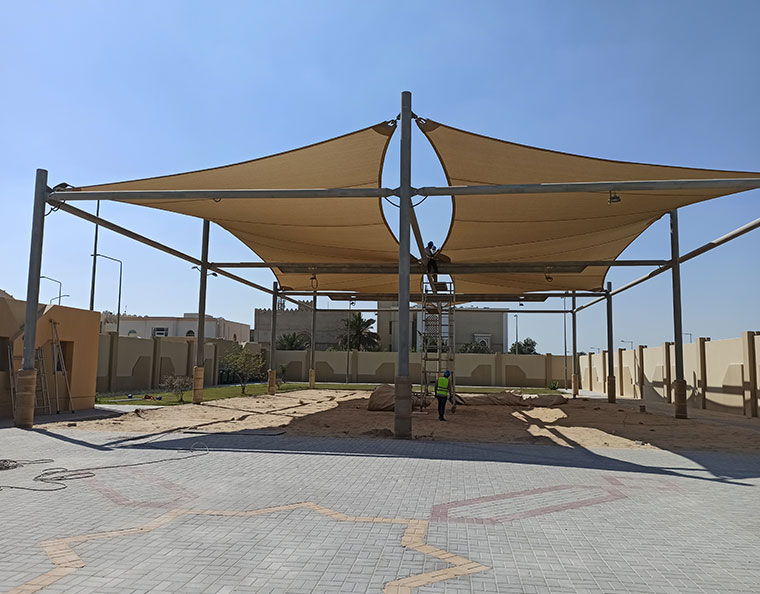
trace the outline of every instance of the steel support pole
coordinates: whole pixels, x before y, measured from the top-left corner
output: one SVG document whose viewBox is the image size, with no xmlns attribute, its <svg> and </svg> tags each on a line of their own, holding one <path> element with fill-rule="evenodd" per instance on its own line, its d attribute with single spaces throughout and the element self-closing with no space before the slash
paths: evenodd
<svg viewBox="0 0 760 594">
<path fill-rule="evenodd" d="M 684 371 L 683 348 L 682 313 L 679 248 L 678 210 L 670 210 L 671 259 L 674 331 L 675 355 L 675 381 L 673 382 L 675 411 L 675 418 L 684 419 L 688 418 L 686 399 L 686 384 Z"/>
<path fill-rule="evenodd" d="M 23 342 L 22 369 L 17 373 L 16 400 L 14 415 L 14 424 L 21 428 L 29 428 L 33 427 L 37 375 L 35 366 L 36 336 L 44 229 L 45 206 L 48 195 L 47 180 L 48 171 L 38 168 L 36 175 L 32 222 L 27 290 Z"/>
<path fill-rule="evenodd" d="M 317 304 L 317 292 L 314 291 L 312 306 L 311 333 L 310 340 L 310 357 L 309 380 L 309 387 L 313 389 L 315 386 L 315 359 L 316 337 L 316 326 Z"/>
<path fill-rule="evenodd" d="M 614 351 L 613 326 L 612 301 L 612 283 L 608 281 L 606 294 L 607 306 L 607 393 L 608 403 L 616 403 L 615 384 L 616 386 L 614 371 L 614 359 L 613 355 Z"/>
<path fill-rule="evenodd" d="M 196 364 L 194 370 L 193 403 L 200 404 L 203 400 L 203 393 L 205 366 L 205 319 L 207 284 L 210 225 L 209 220 L 204 220 L 203 224 L 200 275 L 198 318 L 198 325 L 196 335 Z"/>
<path fill-rule="evenodd" d="M 279 287 L 276 281 L 273 283 L 272 296 L 272 310 L 271 325 L 270 344 L 269 359 L 268 382 L 268 393 L 272 395 L 276 393 L 276 381 L 277 377 L 276 372 L 276 329 Z"/>
<path fill-rule="evenodd" d="M 575 291 L 573 291 L 572 298 L 572 361 L 572 392 L 573 398 L 577 398 L 579 392 L 580 384 L 579 365 L 577 347 L 577 339 L 576 298 Z"/>
<path fill-rule="evenodd" d="M 99 224 L 95 223 L 93 251 L 93 258 L 91 282 L 89 309 L 92 312 L 94 309 L 95 292 L 98 244 Z M 96 217 L 99 217 L 100 205 L 100 201 L 97 201 L 96 208 Z"/>
<path fill-rule="evenodd" d="M 412 117 L 411 92 L 405 91 L 401 94 L 400 135 L 399 239 L 398 298 L 398 350 L 397 373 L 395 385 L 395 407 L 394 434 L 396 439 L 412 439 L 411 412 L 412 408 L 411 395 L 411 384 L 409 368 L 410 288 L 410 233 L 412 205 L 411 200 L 413 190 L 411 186 L 411 123 Z"/>
</svg>

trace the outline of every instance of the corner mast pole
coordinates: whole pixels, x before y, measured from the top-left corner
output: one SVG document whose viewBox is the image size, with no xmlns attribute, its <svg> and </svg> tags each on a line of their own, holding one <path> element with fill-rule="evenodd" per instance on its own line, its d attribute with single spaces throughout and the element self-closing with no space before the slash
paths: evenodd
<svg viewBox="0 0 760 594">
<path fill-rule="evenodd" d="M 397 374 L 395 385 L 395 421 L 394 426 L 396 439 L 411 439 L 411 381 L 409 375 L 409 359 L 410 339 L 409 335 L 410 279 L 410 251 L 411 201 L 412 192 L 411 181 L 411 122 L 412 118 L 411 99 L 411 92 L 405 91 L 401 94 L 400 147 L 400 197 L 399 220 L 399 262 L 398 277 L 399 281 L 398 300 L 398 351 Z"/>
<path fill-rule="evenodd" d="M 44 229 L 45 207 L 49 191 L 47 185 L 48 171 L 43 169 L 37 169 L 36 174 L 31 236 L 23 343 L 22 368 L 17 374 L 16 395 L 16 403 L 14 415 L 14 426 L 28 429 L 33 426 L 37 378 L 37 371 L 35 366 L 36 336 Z"/>
<path fill-rule="evenodd" d="M 201 263 L 200 268 L 199 298 L 198 317 L 198 324 L 196 334 L 196 358 L 194 370 L 193 385 L 193 404 L 200 404 L 203 400 L 203 393 L 205 366 L 205 319 L 207 284 L 209 240 L 210 230 L 210 222 L 204 218 L 202 232 Z"/>
<path fill-rule="evenodd" d="M 679 238 L 678 215 L 677 210 L 671 210 L 669 214 L 670 218 L 671 260 L 673 307 L 674 337 L 675 349 L 675 368 L 676 376 L 673 385 L 674 390 L 675 418 L 684 419 L 688 418 L 686 398 L 686 384 L 684 372 L 681 291 L 679 254 Z"/>
</svg>

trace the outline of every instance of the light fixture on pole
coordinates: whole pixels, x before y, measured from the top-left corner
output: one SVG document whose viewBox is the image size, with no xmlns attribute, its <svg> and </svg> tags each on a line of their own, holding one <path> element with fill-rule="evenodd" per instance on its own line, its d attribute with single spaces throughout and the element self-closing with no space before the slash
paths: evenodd
<svg viewBox="0 0 760 594">
<path fill-rule="evenodd" d="M 620 342 L 625 343 L 629 343 L 630 345 L 630 349 L 633 350 L 634 341 L 626 340 L 622 340 L 621 338 Z"/>
<path fill-rule="evenodd" d="M 218 275 L 217 273 L 212 271 L 209 271 L 205 274 L 212 276 L 217 277 Z M 192 266 L 192 268 L 198 270 L 200 273 L 201 269 L 199 266 L 195 265 L 196 266 Z"/>
<path fill-rule="evenodd" d="M 59 306 L 62 303 L 60 303 L 62 298 L 70 297 L 70 295 L 68 294 L 63 294 L 65 295 L 60 295 L 57 297 L 52 298 L 49 302 L 49 304 L 52 304 L 53 301 L 57 299 L 58 301 Z"/>
<path fill-rule="evenodd" d="M 60 303 L 62 296 L 62 282 L 60 281 L 47 276 L 41 275 L 40 277 L 41 279 L 45 279 L 58 283 L 59 287 L 58 293 L 58 297 L 55 299 L 58 299 L 58 305 L 60 305 Z M 52 303 L 52 300 L 49 302 Z"/>
<path fill-rule="evenodd" d="M 620 196 L 616 194 L 617 193 L 611 190 L 609 195 L 608 204 L 610 205 L 621 202 L 621 200 Z"/>
<path fill-rule="evenodd" d="M 116 330 L 117 336 L 119 336 L 120 328 L 121 303 L 122 291 L 123 266 L 123 262 L 121 260 L 99 253 L 95 253 L 92 257 L 100 257 L 119 263 L 119 288 L 118 292 L 117 313 L 117 320 L 116 322 L 117 328 Z"/>
<path fill-rule="evenodd" d="M 683 335 L 688 335 L 689 337 L 689 342 L 690 344 L 693 340 L 693 334 L 690 332 L 683 332 Z"/>
</svg>

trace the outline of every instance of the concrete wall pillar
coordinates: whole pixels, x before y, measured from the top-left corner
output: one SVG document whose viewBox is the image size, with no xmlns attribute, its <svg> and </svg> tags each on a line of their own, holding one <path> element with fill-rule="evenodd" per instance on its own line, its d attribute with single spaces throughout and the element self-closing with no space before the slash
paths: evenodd
<svg viewBox="0 0 760 594">
<path fill-rule="evenodd" d="M 119 337 L 116 332 L 109 332 L 109 357 L 108 366 L 107 387 L 109 392 L 114 392 L 116 388 L 118 368 L 118 355 Z"/>
<path fill-rule="evenodd" d="M 194 362 L 195 354 L 195 344 L 193 340 L 187 340 L 187 354 L 185 375 L 188 377 L 193 377 Z"/>
<path fill-rule="evenodd" d="M 698 390 L 700 397 L 700 406 L 702 409 L 706 409 L 708 379 L 707 374 L 706 343 L 711 339 L 705 337 L 698 337 L 697 341 L 698 353 L 698 365 L 699 369 Z"/>
<path fill-rule="evenodd" d="M 671 342 L 666 342 L 663 344 L 664 364 L 663 375 L 664 389 L 664 393 L 667 403 L 673 403 L 672 382 L 670 347 L 674 344 Z"/>
<path fill-rule="evenodd" d="M 616 376 L 619 380 L 619 386 L 618 393 L 620 396 L 624 396 L 624 384 L 623 361 L 623 357 L 624 349 L 618 347 L 618 371 Z"/>
<path fill-rule="evenodd" d="M 499 386 L 505 385 L 504 374 L 504 366 L 502 354 L 503 353 L 497 352 L 494 358 L 494 385 Z"/>
<path fill-rule="evenodd" d="M 545 385 L 547 388 L 550 387 L 552 380 L 552 355 L 548 353 L 544 356 L 545 358 L 544 374 L 545 376 Z"/>
<path fill-rule="evenodd" d="M 644 364 L 644 352 L 647 345 L 637 345 L 637 370 L 636 368 L 637 375 L 638 393 L 638 397 L 643 400 L 645 392 L 645 378 L 646 380 Z"/>
<path fill-rule="evenodd" d="M 149 386 L 150 390 L 155 390 L 159 385 L 161 381 L 161 337 L 153 337 L 153 344 L 151 364 L 151 374 Z"/>
<path fill-rule="evenodd" d="M 588 361 L 588 371 L 589 383 L 588 390 L 594 392 L 594 382 L 593 353 L 589 352 L 587 355 Z"/>
<path fill-rule="evenodd" d="M 744 411 L 746 416 L 753 417 L 758 417 L 758 392 L 757 359 L 755 345 L 755 335 L 760 333 L 752 331 L 744 331 L 742 335 L 743 359 L 743 369 Z"/>
<path fill-rule="evenodd" d="M 277 385 L 276 384 L 276 371 L 271 368 L 268 372 L 268 394 L 272 395 L 276 394 Z"/>
</svg>

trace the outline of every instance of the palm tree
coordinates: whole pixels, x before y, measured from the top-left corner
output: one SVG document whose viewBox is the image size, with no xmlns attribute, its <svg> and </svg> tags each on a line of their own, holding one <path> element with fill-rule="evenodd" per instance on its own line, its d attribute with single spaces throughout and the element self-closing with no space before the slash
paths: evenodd
<svg viewBox="0 0 760 594">
<path fill-rule="evenodd" d="M 373 319 L 363 319 L 361 312 L 357 312 L 350 315 L 350 325 L 348 320 L 343 320 L 344 331 L 338 335 L 338 343 L 340 349 L 346 350 L 348 345 L 352 350 L 369 351 L 378 351 L 380 348 L 380 338 L 378 334 L 371 329 L 375 322 Z M 347 334 L 349 339 L 347 345 Z"/>
<path fill-rule="evenodd" d="M 294 333 L 287 333 L 282 335 L 277 338 L 276 345 L 277 350 L 306 350 L 310 345 L 309 335 Z"/>
</svg>

